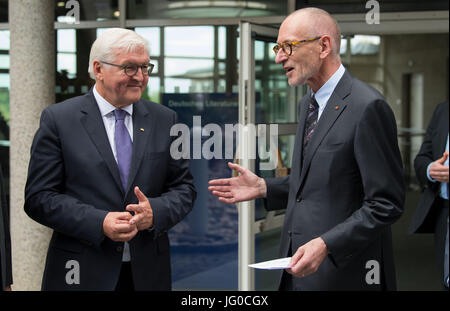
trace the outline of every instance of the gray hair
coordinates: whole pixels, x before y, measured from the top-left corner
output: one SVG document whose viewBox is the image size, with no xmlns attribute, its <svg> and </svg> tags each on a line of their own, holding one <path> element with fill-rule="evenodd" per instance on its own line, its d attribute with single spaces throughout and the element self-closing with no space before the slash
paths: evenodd
<svg viewBox="0 0 450 311">
<path fill-rule="evenodd" d="M 148 43 L 146 40 L 135 32 L 131 30 L 120 28 L 112 28 L 101 33 L 92 45 L 90 53 L 88 71 L 91 78 L 96 79 L 93 69 L 93 63 L 95 60 L 100 61 L 113 62 L 118 50 L 129 52 L 133 52 L 140 48 L 144 48 L 147 53 L 149 52 Z"/>
</svg>

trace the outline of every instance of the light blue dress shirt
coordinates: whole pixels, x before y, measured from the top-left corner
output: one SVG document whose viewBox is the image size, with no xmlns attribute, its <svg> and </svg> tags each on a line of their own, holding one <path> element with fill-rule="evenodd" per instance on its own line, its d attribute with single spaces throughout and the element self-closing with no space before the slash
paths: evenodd
<svg viewBox="0 0 450 311">
<path fill-rule="evenodd" d="M 322 113 L 325 108 L 327 103 L 338 83 L 344 74 L 345 72 L 345 67 L 341 64 L 337 71 L 333 74 L 330 78 L 316 93 L 312 92 L 312 96 L 315 96 L 315 98 L 319 106 L 318 119 L 319 120 Z"/>
<path fill-rule="evenodd" d="M 443 182 L 441 182 L 440 189 L 440 197 L 448 200 L 447 183 Z M 432 178 L 431 177 L 429 174 L 430 167 L 432 163 L 430 163 L 427 168 L 427 175 L 428 179 L 432 182 L 438 182 Z M 447 137 L 446 149 L 444 150 L 449 151 L 449 134 Z M 445 166 L 449 166 L 449 159 L 448 157 L 444 163 Z"/>
</svg>

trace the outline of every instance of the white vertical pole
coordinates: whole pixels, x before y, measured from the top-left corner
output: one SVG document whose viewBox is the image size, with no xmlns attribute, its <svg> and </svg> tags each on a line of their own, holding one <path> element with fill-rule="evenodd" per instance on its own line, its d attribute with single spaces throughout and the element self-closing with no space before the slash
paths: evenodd
<svg viewBox="0 0 450 311">
<path fill-rule="evenodd" d="M 255 102 L 254 79 L 254 43 L 251 34 L 251 24 L 240 22 L 240 64 L 239 83 L 240 87 L 239 92 L 239 123 L 243 125 L 242 129 L 239 133 L 239 145 L 238 152 L 240 160 L 240 165 L 254 172 L 254 159 L 250 156 L 255 154 L 256 146 L 255 142 L 256 138 L 254 128 L 254 110 Z M 254 201 L 237 203 L 239 220 L 238 245 L 238 289 L 241 291 L 249 291 L 254 290 L 254 271 L 247 266 L 254 262 L 255 253 L 254 244 L 254 232 L 253 228 L 254 218 Z"/>
</svg>

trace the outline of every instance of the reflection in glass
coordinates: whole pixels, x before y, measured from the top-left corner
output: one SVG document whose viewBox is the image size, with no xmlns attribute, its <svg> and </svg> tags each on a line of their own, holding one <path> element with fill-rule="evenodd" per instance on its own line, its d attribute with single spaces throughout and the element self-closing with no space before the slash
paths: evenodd
<svg viewBox="0 0 450 311">
<path fill-rule="evenodd" d="M 223 26 L 219 26 L 218 29 L 218 55 L 219 59 L 225 59 L 226 57 L 226 28 Z"/>
<path fill-rule="evenodd" d="M 160 78 L 158 77 L 150 77 L 149 80 L 146 90 L 143 94 L 142 98 L 145 99 L 158 103 L 160 103 Z"/>
<path fill-rule="evenodd" d="M 160 27 L 139 27 L 135 28 L 135 30 L 136 34 L 137 33 L 147 40 L 149 44 L 150 53 L 150 57 L 153 57 L 160 56 Z"/>
<path fill-rule="evenodd" d="M 74 54 L 68 54 L 58 53 L 57 56 L 57 71 L 64 76 L 68 78 L 75 78 L 76 76 L 76 55 Z"/>
<path fill-rule="evenodd" d="M 164 31 L 165 45 L 165 56 L 178 56 L 205 57 L 212 58 L 214 55 L 214 26 L 194 26 L 192 27 L 165 27 Z"/>
<path fill-rule="evenodd" d="M 57 32 L 57 51 L 60 52 L 76 52 L 76 30 L 74 29 L 58 29 Z"/>
<path fill-rule="evenodd" d="M 341 40 L 340 51 L 340 55 L 342 55 L 346 54 L 347 48 L 347 40 L 349 39 L 345 38 L 342 38 Z"/>
<path fill-rule="evenodd" d="M 265 47 L 267 43 L 262 41 L 255 41 L 255 60 L 263 60 L 264 58 L 265 52 L 264 47 Z"/>
<path fill-rule="evenodd" d="M 295 91 L 289 87 L 282 65 L 274 63 L 274 54 L 272 50 L 275 43 L 271 42 L 255 41 L 254 50 L 255 48 L 255 91 L 260 94 L 260 103 L 256 107 L 255 117 L 257 123 L 287 123 L 296 122 L 295 103 L 289 100 L 289 94 Z"/>
<path fill-rule="evenodd" d="M 9 92 L 10 78 L 9 73 L 0 73 L 0 117 L 4 120 L 9 124 L 10 117 L 9 108 Z"/>
<path fill-rule="evenodd" d="M 93 86 L 94 82 L 89 76 L 88 72 L 90 48 L 97 36 L 97 33 L 101 32 L 105 29 L 58 29 L 56 32 L 56 46 L 57 50 L 56 61 L 56 84 L 55 88 L 56 96 L 56 102 L 60 102 L 66 99 L 85 94 Z"/>
<path fill-rule="evenodd" d="M 158 60 L 152 59 L 152 57 L 150 61 L 154 66 L 154 67 L 151 74 L 154 75 L 158 73 L 159 71 L 159 64 Z"/>
<path fill-rule="evenodd" d="M 105 31 L 111 28 L 97 28 L 96 31 L 96 37 L 98 37 Z"/>
<path fill-rule="evenodd" d="M 62 77 L 71 79 L 76 77 L 77 72 L 76 63 L 77 65 L 76 46 L 76 29 L 58 29 L 57 32 L 57 71 Z"/>
<path fill-rule="evenodd" d="M 0 69 L 9 69 L 10 63 L 10 58 L 8 54 L 0 54 Z"/>
<path fill-rule="evenodd" d="M 198 80 L 194 79 L 176 78 L 165 78 L 165 85 L 164 92 L 167 93 L 209 93 L 213 92 L 214 87 L 213 86 L 213 80 Z"/>
<path fill-rule="evenodd" d="M 10 42 L 10 34 L 8 30 L 0 30 L 0 50 L 9 50 Z"/>
<path fill-rule="evenodd" d="M 281 156 L 281 160 L 282 160 L 284 166 L 290 168 L 292 167 L 292 162 L 293 152 L 295 140 L 295 134 L 291 134 L 293 135 L 280 135 L 279 138 L 278 144 Z"/>
<path fill-rule="evenodd" d="M 360 35 L 355 35 L 351 40 L 351 51 L 352 55 L 367 55 L 376 54 L 379 52 L 380 40 L 380 36 Z"/>
<path fill-rule="evenodd" d="M 273 54 L 273 47 L 278 43 L 272 42 L 268 42 L 266 46 L 267 50 L 266 53 L 268 54 L 269 58 L 270 59 L 274 61 L 272 62 L 275 62 L 275 58 L 276 56 L 274 52 Z"/>
<path fill-rule="evenodd" d="M 219 79 L 218 83 L 218 87 L 217 91 L 220 93 L 225 93 L 226 91 L 226 80 L 224 79 Z"/>
<path fill-rule="evenodd" d="M 168 58 L 168 56 L 165 60 L 165 76 L 170 77 L 178 77 L 180 76 L 194 78 L 203 78 L 213 79 L 213 68 L 214 62 L 213 60 L 203 59 L 181 58 Z"/>
</svg>

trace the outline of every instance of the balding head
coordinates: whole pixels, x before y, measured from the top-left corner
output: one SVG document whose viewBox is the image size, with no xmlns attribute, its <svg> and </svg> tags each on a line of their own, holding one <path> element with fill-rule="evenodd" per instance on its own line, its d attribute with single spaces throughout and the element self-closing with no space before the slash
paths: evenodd
<svg viewBox="0 0 450 311">
<path fill-rule="evenodd" d="M 313 38 L 317 36 L 330 35 L 332 42 L 332 55 L 339 58 L 341 35 L 337 21 L 327 12 L 318 8 L 303 8 L 292 13 L 284 20 L 282 25 L 287 24 L 291 27 L 297 28 L 300 33 L 308 38 Z"/>
<path fill-rule="evenodd" d="M 339 53 L 340 51 L 340 32 L 335 20 L 326 12 L 320 9 L 314 8 L 306 8 L 294 12 L 287 17 L 280 26 L 277 41 L 279 48 L 275 59 L 275 63 L 282 64 L 288 78 L 289 85 L 294 86 L 308 84 L 315 92 L 323 86 L 336 71 L 341 64 Z M 289 45 L 289 49 L 285 48 Z"/>
</svg>

